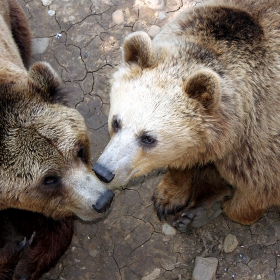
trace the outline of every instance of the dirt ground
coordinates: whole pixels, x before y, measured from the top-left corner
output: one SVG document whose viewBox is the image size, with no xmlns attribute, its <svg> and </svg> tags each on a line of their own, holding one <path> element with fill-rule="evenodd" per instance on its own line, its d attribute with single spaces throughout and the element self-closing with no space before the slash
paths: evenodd
<svg viewBox="0 0 280 280">
<path fill-rule="evenodd" d="M 151 200 L 153 189 L 161 178 L 163 172 L 155 171 L 147 176 L 134 180 L 116 194 L 113 205 L 107 214 L 97 218 L 93 223 L 86 223 L 79 220 L 75 221 L 75 233 L 71 246 L 53 270 L 43 276 L 43 280 L 51 279 L 84 280 L 94 279 L 101 280 L 116 280 L 191 279 L 195 261 L 196 256 L 217 258 L 219 262 L 215 279 L 249 279 L 280 279 L 280 222 L 278 210 L 271 210 L 260 220 L 252 226 L 243 226 L 233 222 L 222 215 L 206 226 L 199 229 L 191 229 L 185 233 L 180 233 L 157 219 Z M 109 80 L 121 59 L 121 45 L 125 35 L 137 30 L 145 30 L 153 37 L 162 25 L 183 8 L 196 3 L 183 0 L 152 1 L 134 0 L 19 0 L 29 19 L 32 31 L 34 48 L 33 53 L 33 61 L 46 60 L 58 71 L 67 88 L 71 89 L 70 105 L 78 109 L 85 118 L 91 138 L 92 163 L 94 163 L 109 140 L 107 129 L 107 116 L 109 108 Z M 238 241 L 237 247 L 230 253 L 225 253 L 223 249 L 224 239 L 230 233 L 235 235 Z"/>
</svg>

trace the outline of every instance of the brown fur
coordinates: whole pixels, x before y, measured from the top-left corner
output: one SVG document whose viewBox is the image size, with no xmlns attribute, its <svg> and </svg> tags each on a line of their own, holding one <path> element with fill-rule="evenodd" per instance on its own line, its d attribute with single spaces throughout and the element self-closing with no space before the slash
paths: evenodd
<svg viewBox="0 0 280 280">
<path fill-rule="evenodd" d="M 280 194 L 275 197 L 276 192 L 275 185 L 277 173 L 274 173 L 275 167 L 270 166 L 276 163 L 273 159 L 277 156 L 278 141 L 276 137 L 274 142 L 268 135 L 274 132 L 273 118 L 268 118 L 271 131 L 267 131 L 259 117 L 273 108 L 277 108 L 279 103 L 277 94 L 267 97 L 261 93 L 268 91 L 263 87 L 276 78 L 277 70 L 272 73 L 267 69 L 264 73 L 264 65 L 270 65 L 271 69 L 276 66 L 274 61 L 276 53 L 272 51 L 280 42 L 278 38 L 273 35 L 275 26 L 274 21 L 279 22 L 279 16 L 275 16 L 274 11 L 279 10 L 279 4 L 275 1 L 269 1 L 268 5 L 254 4 L 244 1 L 236 5 L 236 1 L 225 1 L 230 6 L 235 4 L 238 8 L 218 7 L 211 7 L 212 3 L 206 4 L 206 8 L 196 8 L 183 19 L 183 14 L 173 23 L 178 25 L 177 34 L 183 36 L 191 36 L 197 43 L 210 51 L 216 53 L 221 65 L 229 65 L 224 69 L 220 70 L 222 74 L 238 78 L 237 70 L 242 77 L 236 82 L 241 84 L 235 86 L 236 95 L 243 96 L 242 103 L 234 96 L 224 96 L 222 103 L 227 112 L 225 113 L 236 119 L 228 120 L 224 118 L 225 111 L 219 110 L 213 118 L 223 120 L 216 129 L 221 128 L 218 133 L 213 129 L 211 141 L 213 145 L 208 148 L 207 157 L 203 156 L 198 162 L 204 161 L 208 158 L 214 159 L 217 167 L 224 178 L 234 186 L 234 194 L 231 199 L 226 199 L 223 204 L 223 210 L 230 218 L 244 224 L 249 224 L 259 219 L 268 207 L 276 204 Z M 235 128 L 236 136 L 232 139 L 238 139 L 238 143 L 231 148 L 227 145 L 220 149 L 220 144 L 224 145 L 223 136 L 228 137 L 225 128 L 230 125 Z M 264 99 L 261 104 L 253 109 L 254 104 L 260 97 Z M 270 92 L 278 93 L 278 86 L 271 85 Z M 271 10 L 272 24 L 267 25 L 267 17 Z M 224 151 L 226 146 L 228 150 L 225 157 L 218 154 Z M 241 118 L 248 109 L 249 118 Z M 253 133 L 258 125 L 258 134 Z M 253 95 L 247 94 L 248 90 L 252 91 Z M 236 114 L 230 111 L 235 108 Z M 215 134 L 221 138 L 216 140 Z M 247 132 L 243 130 L 247 126 Z M 264 171 L 264 162 L 266 162 Z M 245 69 L 246 73 L 242 73 Z"/>
<path fill-rule="evenodd" d="M 231 197 L 231 188 L 227 182 L 221 179 L 221 177 L 213 165 L 207 165 L 202 167 L 195 167 L 191 169 L 181 170 L 169 168 L 168 172 L 161 181 L 157 187 L 153 195 L 154 203 L 159 219 L 163 218 L 167 219 L 168 214 L 175 214 L 179 212 L 184 212 L 187 210 L 197 206 L 201 206 L 209 210 L 213 204 L 218 201 L 222 201 L 226 197 Z"/>
<path fill-rule="evenodd" d="M 42 62 L 37 62 L 27 70 L 29 63 L 31 46 L 30 33 L 26 18 L 21 8 L 15 0 L 0 0 L 0 279 L 23 279 L 36 280 L 40 278 L 42 274 L 54 266 L 69 246 L 73 233 L 73 216 L 77 216 L 84 220 L 91 220 L 95 218 L 94 207 L 103 193 L 108 193 L 104 186 L 100 184 L 91 171 L 89 139 L 83 117 L 76 111 L 61 104 L 63 97 L 60 80 L 58 76 L 49 64 Z M 106 207 L 111 203 L 107 201 Z"/>
<path fill-rule="evenodd" d="M 210 140 L 213 145 L 208 147 L 207 156 L 203 155 L 197 162 L 203 162 L 208 159 L 214 160 L 221 175 L 234 186 L 234 195 L 223 202 L 223 210 L 230 218 L 244 224 L 250 224 L 260 218 L 269 206 L 277 205 L 279 196 L 275 188 L 278 180 L 273 158 L 277 157 L 278 139 L 273 140 L 269 135 L 274 134 L 275 125 L 272 117 L 267 119 L 270 132 L 265 128 L 260 116 L 279 106 L 278 93 L 278 85 L 272 85 L 270 81 L 277 79 L 277 74 L 274 49 L 280 42 L 274 30 L 279 27 L 274 25 L 280 18 L 274 12 L 280 8 L 276 1 L 271 1 L 263 6 L 259 3 L 252 3 L 248 1 L 240 2 L 236 5 L 237 1 L 224 1 L 222 5 L 237 6 L 237 8 L 219 7 L 211 7 L 211 2 L 204 8 L 195 8 L 185 19 L 182 14 L 174 24 L 179 24 L 177 34 L 183 36 L 189 36 L 205 49 L 215 53 L 221 65 L 229 65 L 225 68 L 221 67 L 220 72 L 224 75 L 239 79 L 239 85 L 235 85 L 235 95 L 228 96 L 224 95 L 222 102 L 225 109 L 215 112 L 214 118 L 219 119 L 221 123 L 214 128 Z M 223 137 L 228 137 L 226 129 L 230 124 L 236 135 L 233 139 L 239 140 L 232 143 L 232 147 L 224 144 Z M 264 87 L 270 84 L 270 91 L 275 93 L 267 97 L 263 94 L 268 90 Z M 270 69 L 275 68 L 272 74 L 268 68 L 264 72 L 264 65 L 269 65 Z M 225 157 L 218 154 L 225 151 L 225 146 L 228 150 Z M 273 18 L 269 24 L 267 18 L 270 12 Z M 228 120 L 224 118 L 225 114 L 231 115 L 232 120 Z M 256 104 L 261 97 L 263 99 L 261 104 Z M 249 117 L 243 118 L 246 111 Z M 245 94 L 248 90 L 254 94 Z M 215 139 L 215 133 L 220 139 Z M 258 133 L 254 134 L 257 126 Z M 230 112 L 233 108 L 237 112 Z M 212 67 L 217 71 L 219 71 L 216 67 Z M 237 100 L 242 96 L 241 101 Z M 222 144 L 222 148 L 218 147 Z"/>
<path fill-rule="evenodd" d="M 0 279 L 22 279 L 25 277 L 32 277 L 30 279 L 39 279 L 41 275 L 55 265 L 71 243 L 73 232 L 73 222 L 71 216 L 62 220 L 55 221 L 40 214 L 16 209 L 0 210 L 0 248 L 3 247 L 0 251 Z M 27 242 L 35 232 L 35 235 L 30 244 L 24 244 L 23 241 L 25 237 Z"/>
<path fill-rule="evenodd" d="M 10 18 L 11 30 L 17 46 L 18 46 L 21 57 L 25 67 L 28 68 L 30 60 L 31 52 L 31 36 L 30 31 L 28 27 L 28 23 L 25 15 L 22 9 L 15 0 L 9 0 Z"/>
<path fill-rule="evenodd" d="M 264 1 L 238 0 L 211 0 L 184 11 L 164 27 L 153 40 L 147 43 L 147 35 L 142 32 L 134 32 L 125 39 L 123 51 L 124 62 L 114 74 L 111 93 L 111 105 L 109 117 L 109 129 L 112 139 L 97 162 L 116 176 L 109 186 L 114 187 L 127 183 L 129 179 L 146 173 L 153 169 L 168 165 L 169 171 L 155 190 L 154 199 L 155 206 L 160 217 L 177 211 L 185 207 L 190 208 L 203 204 L 211 208 L 215 202 L 222 200 L 223 211 L 233 220 L 243 224 L 251 224 L 261 217 L 268 207 L 279 204 L 280 194 L 279 160 L 280 142 L 280 98 L 279 94 L 280 82 L 279 54 L 280 44 L 280 3 L 275 0 Z M 143 131 L 154 140 L 152 146 L 142 142 Z M 122 126 L 114 132 L 115 119 Z M 186 208 L 177 216 L 185 215 Z"/>
</svg>

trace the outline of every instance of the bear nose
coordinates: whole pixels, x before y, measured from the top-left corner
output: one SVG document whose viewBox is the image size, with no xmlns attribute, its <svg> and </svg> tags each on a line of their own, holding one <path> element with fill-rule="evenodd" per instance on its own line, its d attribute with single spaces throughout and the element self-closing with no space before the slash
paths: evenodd
<svg viewBox="0 0 280 280">
<path fill-rule="evenodd" d="M 99 198 L 96 203 L 95 205 L 92 205 L 93 209 L 99 213 L 102 213 L 106 211 L 110 206 L 113 200 L 114 194 L 112 191 L 108 190 L 106 190 Z"/>
<path fill-rule="evenodd" d="M 93 167 L 92 169 L 95 173 L 96 175 L 102 182 L 109 183 L 112 181 L 115 176 L 115 174 L 114 174 L 105 167 L 102 165 L 98 163 L 96 163 Z"/>
</svg>

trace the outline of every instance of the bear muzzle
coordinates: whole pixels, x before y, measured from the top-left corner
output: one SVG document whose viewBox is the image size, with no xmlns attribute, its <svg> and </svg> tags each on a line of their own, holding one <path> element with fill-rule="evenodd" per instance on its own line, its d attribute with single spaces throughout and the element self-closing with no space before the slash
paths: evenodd
<svg viewBox="0 0 280 280">
<path fill-rule="evenodd" d="M 93 209 L 99 213 L 103 213 L 104 212 L 110 207 L 113 200 L 114 194 L 112 191 L 108 190 L 106 190 L 99 198 L 96 203 L 95 205 L 92 205 Z"/>
<path fill-rule="evenodd" d="M 98 163 L 96 163 L 93 167 L 92 169 L 95 173 L 98 178 L 103 182 L 105 183 L 109 183 L 114 179 L 115 175 L 116 174 L 114 174 L 104 166 Z"/>
</svg>

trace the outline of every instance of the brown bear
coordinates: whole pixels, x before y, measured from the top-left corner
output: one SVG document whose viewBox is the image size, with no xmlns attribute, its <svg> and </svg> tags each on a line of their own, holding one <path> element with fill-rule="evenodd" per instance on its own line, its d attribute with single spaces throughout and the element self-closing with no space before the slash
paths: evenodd
<svg viewBox="0 0 280 280">
<path fill-rule="evenodd" d="M 96 212 L 104 212 L 111 204 L 113 196 L 96 177 L 91 169 L 89 139 L 84 120 L 77 110 L 68 107 L 62 104 L 65 91 L 61 89 L 62 84 L 58 76 L 49 64 L 42 62 L 37 62 L 27 70 L 29 64 L 31 36 L 25 16 L 21 8 L 15 0 L 0 0 L 0 7 L 0 156 L 0 279 L 24 279 L 35 280 L 55 264 L 70 244 L 73 232 L 73 225 L 72 216 L 76 216 L 84 220 L 90 221 L 96 218 Z"/>
<path fill-rule="evenodd" d="M 280 205 L 280 97 L 280 2 L 275 0 L 262 1 L 240 0 L 211 0 L 196 5 L 181 13 L 164 27 L 153 40 L 145 32 L 134 32 L 125 39 L 123 47 L 123 62 L 113 77 L 110 100 L 111 105 L 108 122 L 111 140 L 93 168 L 100 179 L 108 184 L 108 188 L 117 187 L 127 183 L 131 178 L 144 174 L 153 169 L 168 166 L 168 172 L 156 188 L 153 197 L 156 210 L 159 217 L 166 216 L 171 213 L 177 213 L 174 223 L 177 228 L 184 231 L 188 225 L 201 226 L 214 218 L 223 211 L 230 219 L 243 224 L 251 224 L 260 218 L 269 206 Z"/>
</svg>

